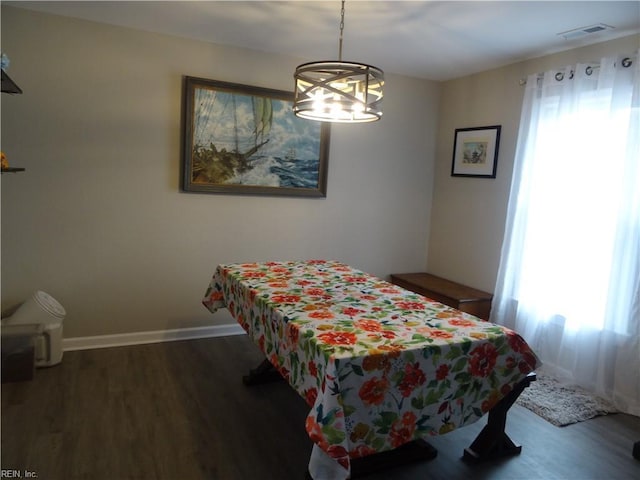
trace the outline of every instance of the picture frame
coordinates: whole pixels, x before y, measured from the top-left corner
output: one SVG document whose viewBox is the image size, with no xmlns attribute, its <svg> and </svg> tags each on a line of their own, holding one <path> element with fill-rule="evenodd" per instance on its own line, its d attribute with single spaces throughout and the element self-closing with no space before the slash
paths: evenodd
<svg viewBox="0 0 640 480">
<path fill-rule="evenodd" d="M 182 129 L 181 190 L 185 192 L 227 194 L 247 194 L 316 197 L 326 197 L 330 136 L 330 124 L 302 119 L 295 116 L 292 110 L 294 96 L 293 92 L 258 87 L 188 76 L 184 76 L 182 98 Z"/>
<path fill-rule="evenodd" d="M 451 176 L 458 177 L 467 177 L 496 178 L 499 146 L 501 129 L 501 125 L 467 128 L 460 128 L 455 130 Z"/>
</svg>

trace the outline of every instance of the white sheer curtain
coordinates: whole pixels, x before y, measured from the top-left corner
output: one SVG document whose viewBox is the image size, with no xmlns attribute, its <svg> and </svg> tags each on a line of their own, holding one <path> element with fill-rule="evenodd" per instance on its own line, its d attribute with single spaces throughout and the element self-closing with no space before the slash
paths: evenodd
<svg viewBox="0 0 640 480">
<path fill-rule="evenodd" d="M 614 403 L 622 411 L 640 416 L 640 62 L 637 51 L 631 56 L 604 58 L 597 64 L 579 64 L 529 77 L 526 84 L 504 240 L 491 321 L 509 326 L 522 334 L 542 359 L 545 370 L 593 391 Z"/>
</svg>

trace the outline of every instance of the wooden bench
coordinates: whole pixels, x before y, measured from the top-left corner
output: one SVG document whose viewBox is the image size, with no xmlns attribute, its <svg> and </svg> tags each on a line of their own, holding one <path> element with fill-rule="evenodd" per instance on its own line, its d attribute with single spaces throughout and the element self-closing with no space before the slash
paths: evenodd
<svg viewBox="0 0 640 480">
<path fill-rule="evenodd" d="M 431 299 L 478 317 L 485 320 L 489 319 L 493 295 L 489 293 L 423 272 L 409 273 L 391 274 L 391 282 L 406 289 L 425 296 Z"/>
</svg>

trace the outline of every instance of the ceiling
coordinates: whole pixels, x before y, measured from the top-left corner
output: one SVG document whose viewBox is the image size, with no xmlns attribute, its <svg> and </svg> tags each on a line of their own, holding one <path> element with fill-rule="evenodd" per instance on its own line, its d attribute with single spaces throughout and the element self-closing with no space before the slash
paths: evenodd
<svg viewBox="0 0 640 480">
<path fill-rule="evenodd" d="M 388 72 L 435 80 L 447 80 L 527 59 L 612 39 L 640 32 L 640 1 L 420 1 L 372 1 L 348 0 L 345 9 L 343 60 L 370 63 Z M 337 59 L 341 0 L 325 1 L 143 1 L 1 2 L 17 7 L 205 41 L 297 57 L 301 62 Z M 615 28 L 568 40 L 557 34 L 596 24 L 605 24 Z"/>
</svg>

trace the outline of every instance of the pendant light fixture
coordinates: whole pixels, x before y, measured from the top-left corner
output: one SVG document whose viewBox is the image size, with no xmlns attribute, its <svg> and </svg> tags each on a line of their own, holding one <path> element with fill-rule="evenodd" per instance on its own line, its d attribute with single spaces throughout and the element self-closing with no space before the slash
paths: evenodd
<svg viewBox="0 0 640 480">
<path fill-rule="evenodd" d="M 345 123 L 357 123 L 377 121 L 381 118 L 384 80 L 384 74 L 381 69 L 366 64 L 342 61 L 342 52 L 345 8 L 345 0 L 342 0 L 339 45 L 339 61 L 326 61 L 312 62 L 299 65 L 294 73 L 295 85 L 293 110 L 295 115 L 302 118 L 321 121 Z"/>
</svg>

